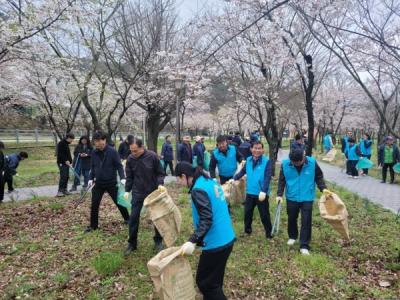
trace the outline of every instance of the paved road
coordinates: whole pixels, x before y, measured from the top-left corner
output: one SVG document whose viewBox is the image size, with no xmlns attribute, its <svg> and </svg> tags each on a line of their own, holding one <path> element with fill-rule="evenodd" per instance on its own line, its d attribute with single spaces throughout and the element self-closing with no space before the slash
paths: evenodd
<svg viewBox="0 0 400 300">
<path fill-rule="evenodd" d="M 8 194 L 6 193 L 4 198 L 4 202 L 13 201 L 31 200 L 37 197 L 53 197 L 57 194 L 58 188 L 58 186 L 40 186 L 42 187 L 24 188 L 20 188 L 16 189 L 14 193 Z M 176 181 L 175 177 L 169 176 L 167 176 L 164 183 L 168 183 Z"/>
<path fill-rule="evenodd" d="M 396 184 L 383 184 L 377 179 L 369 176 L 363 177 L 361 176 L 357 179 L 348 178 L 346 174 L 341 172 L 341 168 L 321 162 L 318 162 L 324 174 L 325 179 L 330 182 L 347 189 L 372 202 L 382 206 L 396 213 L 400 211 L 400 185 Z M 281 160 L 288 156 L 288 151 L 284 149 L 277 159 Z"/>
</svg>

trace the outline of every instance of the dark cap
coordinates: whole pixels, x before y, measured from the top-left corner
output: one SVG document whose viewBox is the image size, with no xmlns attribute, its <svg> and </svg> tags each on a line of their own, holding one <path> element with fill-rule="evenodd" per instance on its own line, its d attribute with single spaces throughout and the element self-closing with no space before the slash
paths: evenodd
<svg viewBox="0 0 400 300">
<path fill-rule="evenodd" d="M 193 168 L 193 166 L 187 162 L 180 162 L 176 165 L 175 170 L 175 176 L 180 177 L 184 174 L 188 177 L 193 177 L 195 172 L 195 168 Z"/>
<path fill-rule="evenodd" d="M 289 159 L 292 161 L 297 162 L 302 161 L 304 157 L 304 151 L 301 149 L 294 149 L 296 150 L 292 150 L 289 155 Z"/>
</svg>

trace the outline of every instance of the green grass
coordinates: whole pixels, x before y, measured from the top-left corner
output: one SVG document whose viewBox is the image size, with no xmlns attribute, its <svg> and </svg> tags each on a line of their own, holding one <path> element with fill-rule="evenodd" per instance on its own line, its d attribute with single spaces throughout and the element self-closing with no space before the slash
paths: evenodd
<svg viewBox="0 0 400 300">
<path fill-rule="evenodd" d="M 152 237 L 154 233 L 151 225 L 143 218 L 140 225 L 138 250 L 128 258 L 123 258 L 122 253 L 126 246 L 128 230 L 111 199 L 104 197 L 100 211 L 100 231 L 84 235 L 83 230 L 88 223 L 90 200 L 84 203 L 75 210 L 70 203 L 76 196 L 70 196 L 62 199 L 42 199 L 28 202 L 6 203 L 1 206 L 0 231 L 0 278 L 7 279 L 7 284 L 0 283 L 0 299 L 14 299 L 18 297 L 33 299 L 148 299 L 153 297 L 153 285 L 146 266 L 148 260 L 155 255 Z M 348 209 L 351 243 L 342 241 L 339 235 L 319 216 L 318 203 L 315 202 L 313 214 L 313 235 L 310 258 L 299 255 L 298 247 L 288 248 L 286 242 L 288 237 L 286 233 L 287 217 L 283 206 L 280 231 L 274 239 L 266 241 L 257 210 L 254 214 L 253 231 L 251 236 L 243 236 L 243 206 L 233 206 L 232 214 L 237 240 L 227 266 L 225 280 L 225 291 L 228 299 L 400 299 L 400 241 L 397 237 L 400 230 L 400 222 L 394 214 L 362 199 L 348 191 L 331 184 L 330 189 L 340 194 Z M 176 200 L 181 211 L 183 220 L 182 229 L 176 245 L 183 244 L 193 231 L 191 210 L 187 189 L 170 184 L 168 188 L 172 198 Z M 195 275 L 199 253 L 189 258 Z M 270 202 L 270 211 L 273 219 L 276 206 L 272 198 Z M 378 285 L 381 280 L 390 282 L 390 287 L 385 288 Z M 276 189 L 276 181 L 273 182 L 273 195 Z M 65 209 L 57 209 L 62 204 Z"/>
</svg>

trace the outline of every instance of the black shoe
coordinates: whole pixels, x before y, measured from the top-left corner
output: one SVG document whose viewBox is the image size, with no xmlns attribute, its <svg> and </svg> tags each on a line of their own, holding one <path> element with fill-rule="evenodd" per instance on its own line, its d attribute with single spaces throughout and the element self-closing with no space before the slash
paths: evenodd
<svg viewBox="0 0 400 300">
<path fill-rule="evenodd" d="M 76 186 L 72 186 L 70 190 L 68 191 L 71 192 L 76 192 L 77 191 L 77 187 Z"/>
<path fill-rule="evenodd" d="M 62 192 L 64 193 L 63 194 L 66 196 L 67 196 L 72 194 L 66 190 Z"/>
<path fill-rule="evenodd" d="M 8 190 L 8 194 L 10 194 L 14 192 L 16 190 L 14 189 L 10 190 Z"/>
<path fill-rule="evenodd" d="M 154 246 L 154 249 L 157 253 L 161 251 L 162 249 L 163 251 L 163 246 L 162 242 L 156 242 Z"/>
<path fill-rule="evenodd" d="M 274 237 L 271 235 L 266 235 L 267 240 L 268 239 L 272 239 Z"/>
<path fill-rule="evenodd" d="M 124 256 L 126 257 L 128 256 L 133 252 L 137 250 L 137 245 L 131 244 L 129 243 L 125 251 L 124 252 Z"/>
<path fill-rule="evenodd" d="M 382 180 L 381 183 L 386 183 L 386 181 Z"/>
<path fill-rule="evenodd" d="M 89 233 L 94 231 L 98 229 L 97 228 L 93 228 L 89 226 L 85 229 L 84 233 Z"/>
</svg>

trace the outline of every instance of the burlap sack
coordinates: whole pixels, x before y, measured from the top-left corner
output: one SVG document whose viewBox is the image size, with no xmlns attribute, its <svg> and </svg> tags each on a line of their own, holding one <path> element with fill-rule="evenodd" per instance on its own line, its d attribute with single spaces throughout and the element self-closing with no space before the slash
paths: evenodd
<svg viewBox="0 0 400 300">
<path fill-rule="evenodd" d="M 332 162 L 335 158 L 337 151 L 337 150 L 333 148 L 333 149 L 330 150 L 325 156 L 322 160 L 325 161 Z"/>
<path fill-rule="evenodd" d="M 154 224 L 161 235 L 167 247 L 171 247 L 176 240 L 180 231 L 182 221 L 181 214 L 178 208 L 172 199 L 169 195 L 167 189 L 164 187 L 160 187 L 160 188 L 151 193 L 144 201 L 144 205 L 147 210 L 147 215 L 151 220 Z"/>
<path fill-rule="evenodd" d="M 322 195 L 319 202 L 319 208 L 321 217 L 327 221 L 345 240 L 350 240 L 349 234 L 348 223 L 348 213 L 345 205 L 338 195 L 332 193 L 331 197 Z"/>
<path fill-rule="evenodd" d="M 236 184 L 228 182 L 222 185 L 222 190 L 223 188 L 224 195 L 228 203 L 232 205 L 236 204 L 240 204 L 245 200 L 246 188 L 246 178 L 244 175 Z"/>
<path fill-rule="evenodd" d="M 192 272 L 190 264 L 187 258 L 181 255 L 181 247 L 171 247 L 160 252 L 147 263 L 147 266 L 155 288 L 155 290 L 161 300 L 188 300 L 195 299 L 196 294 Z"/>
</svg>

